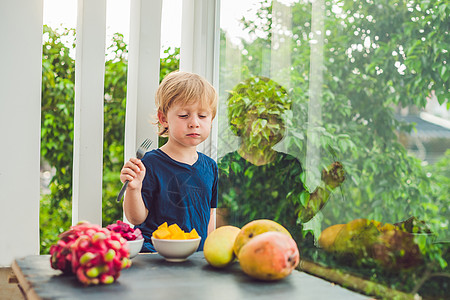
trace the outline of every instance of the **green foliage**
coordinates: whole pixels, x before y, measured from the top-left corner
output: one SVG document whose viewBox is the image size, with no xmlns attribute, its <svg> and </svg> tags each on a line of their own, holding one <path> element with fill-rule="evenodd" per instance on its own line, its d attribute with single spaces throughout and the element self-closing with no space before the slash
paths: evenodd
<svg viewBox="0 0 450 300">
<path fill-rule="evenodd" d="M 73 134 L 74 124 L 73 120 L 74 102 L 74 82 L 75 78 L 74 61 L 70 55 L 70 50 L 74 48 L 74 43 L 68 46 L 64 45 L 64 37 L 73 38 L 76 31 L 67 29 L 55 31 L 44 25 L 43 60 L 42 71 L 41 138 L 41 164 L 48 161 L 55 172 L 50 184 L 51 195 L 44 195 L 41 200 L 40 215 L 41 253 L 48 253 L 49 248 L 56 240 L 58 234 L 68 229 L 71 223 L 72 166 L 73 150 Z"/>
<path fill-rule="evenodd" d="M 123 40 L 123 35 L 118 33 L 113 36 L 112 44 L 108 48 L 110 58 L 105 62 L 105 84 L 104 119 L 103 160 L 103 178 L 102 201 L 102 220 L 103 226 L 114 223 L 123 217 L 122 210 L 122 205 L 116 201 L 116 199 L 121 187 L 120 181 L 118 182 L 119 175 L 123 164 L 124 150 L 125 113 L 126 101 L 127 65 L 127 46 Z"/>
<path fill-rule="evenodd" d="M 70 55 L 75 47 L 74 41 L 75 29 L 54 29 L 44 26 L 43 60 L 42 100 L 41 149 L 42 164 L 47 163 L 55 172 L 50 184 L 50 194 L 42 196 L 41 201 L 40 216 L 41 254 L 48 253 L 50 246 L 57 241 L 57 235 L 71 227 L 72 170 L 74 115 L 74 96 L 75 64 L 74 60 Z M 105 66 L 104 135 L 102 208 L 102 220 L 103 226 L 113 223 L 123 216 L 121 203 L 116 203 L 116 198 L 121 186 L 119 175 L 123 164 L 124 150 L 124 133 L 126 98 L 127 68 L 127 46 L 124 41 L 122 34 L 115 34 L 108 49 L 108 54 Z M 179 59 L 179 49 L 168 48 L 164 51 L 166 55 L 161 61 L 161 77 L 170 72 L 178 69 Z"/>
<path fill-rule="evenodd" d="M 252 125 L 259 128 L 253 128 L 252 132 L 254 137 L 259 136 L 263 136 L 269 141 L 270 131 L 279 131 L 281 125 L 276 123 L 283 123 L 283 113 L 291 108 L 291 100 L 285 89 L 269 78 L 257 76 L 259 77 L 252 77 L 240 83 L 231 91 L 227 101 L 228 115 L 231 130 L 238 136 L 242 136 L 242 131 L 247 125 L 250 119 L 254 119 L 263 118 L 259 124 Z M 273 125 L 268 121 L 272 118 L 276 120 Z M 256 140 L 253 144 L 259 144 Z M 266 122 L 261 124 L 262 120 Z"/>
<path fill-rule="evenodd" d="M 165 76 L 171 72 L 175 71 L 179 69 L 180 48 L 173 48 L 173 49 L 170 47 L 164 50 L 164 56 L 160 61 L 160 82 L 162 81 Z"/>
</svg>

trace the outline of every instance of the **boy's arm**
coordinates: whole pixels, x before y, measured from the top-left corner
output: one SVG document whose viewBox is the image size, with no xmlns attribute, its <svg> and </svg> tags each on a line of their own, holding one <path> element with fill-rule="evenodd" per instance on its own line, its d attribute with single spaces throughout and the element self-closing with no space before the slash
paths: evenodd
<svg viewBox="0 0 450 300">
<path fill-rule="evenodd" d="M 130 223 L 134 225 L 138 225 L 144 222 L 148 214 L 148 211 L 144 203 L 141 193 L 142 186 L 142 182 L 145 176 L 145 167 L 141 160 L 136 158 L 132 158 L 127 162 L 126 162 L 123 168 L 122 167 L 120 178 L 122 182 L 129 181 L 127 189 L 125 195 L 123 205 L 124 212 L 127 219 Z"/>
<path fill-rule="evenodd" d="M 208 235 L 213 231 L 215 230 L 216 226 L 216 208 L 211 208 L 210 213 L 210 220 L 208 226 Z"/>
<path fill-rule="evenodd" d="M 124 199 L 123 206 L 124 212 L 127 219 L 130 223 L 134 225 L 138 225 L 144 222 L 148 214 L 148 210 L 145 206 L 142 197 L 141 193 L 141 189 L 131 190 L 127 189 Z"/>
<path fill-rule="evenodd" d="M 311 219 L 321 210 L 328 200 L 331 193 L 335 188 L 342 184 L 345 179 L 345 173 L 342 164 L 339 162 L 335 162 L 326 169 L 322 171 L 322 182 L 310 196 L 307 206 L 301 209 L 299 213 L 299 217 L 303 223 L 307 222 Z"/>
</svg>

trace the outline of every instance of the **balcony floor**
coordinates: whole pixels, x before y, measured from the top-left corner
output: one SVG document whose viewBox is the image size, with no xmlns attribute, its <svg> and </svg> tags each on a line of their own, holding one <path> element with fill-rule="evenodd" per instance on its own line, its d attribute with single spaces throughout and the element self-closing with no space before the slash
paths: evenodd
<svg viewBox="0 0 450 300">
<path fill-rule="evenodd" d="M 11 268 L 0 268 L 0 299 L 5 300 L 15 300 L 24 299 L 24 298 L 21 291 L 19 287 L 15 276 Z"/>
</svg>

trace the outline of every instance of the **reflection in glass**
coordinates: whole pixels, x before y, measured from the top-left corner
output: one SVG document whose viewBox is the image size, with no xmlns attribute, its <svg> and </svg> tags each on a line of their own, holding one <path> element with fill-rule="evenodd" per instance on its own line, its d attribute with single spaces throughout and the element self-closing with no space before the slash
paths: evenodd
<svg viewBox="0 0 450 300">
<path fill-rule="evenodd" d="M 233 1 L 222 1 L 221 10 L 227 13 L 226 21 L 235 20 L 233 26 L 222 21 L 220 65 L 219 162 L 228 165 L 219 179 L 230 186 L 223 189 L 219 204 L 228 209 L 225 219 L 230 222 L 245 223 L 240 217 L 257 218 L 266 216 L 284 222 L 298 238 L 302 259 L 311 263 L 309 271 L 327 278 L 333 274 L 352 274 L 371 283 L 390 288 L 389 293 L 379 296 L 389 298 L 407 293 L 442 298 L 450 293 L 449 249 L 450 191 L 450 132 L 448 107 L 450 70 L 448 66 L 449 30 L 448 8 L 444 1 L 331 1 L 255 1 L 245 1 L 242 11 Z M 322 171 L 335 161 L 341 162 L 345 169 L 345 181 L 322 203 L 306 218 L 302 218 L 299 207 L 307 207 L 308 195 L 321 185 Z M 260 113 L 256 106 L 233 106 L 241 83 L 260 88 L 239 100 L 249 103 L 263 97 Z M 228 182 L 229 173 L 243 173 L 238 182 Z M 266 87 L 257 87 L 256 79 L 270 78 Z M 269 90 L 275 91 L 282 93 L 273 104 Z M 430 109 L 431 102 L 440 107 L 439 113 Z M 360 286 L 355 287 L 368 294 L 372 293 Z M 268 199 L 282 199 L 274 204 Z"/>
<path fill-rule="evenodd" d="M 301 163 L 294 156 L 272 149 L 275 145 L 281 141 L 285 133 L 284 115 L 291 106 L 291 100 L 285 89 L 274 81 L 266 77 L 256 76 L 239 83 L 230 93 L 227 104 L 231 130 L 240 138 L 240 145 L 238 149 L 225 155 L 219 162 L 219 190 L 222 206 L 219 210 L 219 214 L 225 223 L 241 227 L 253 219 L 272 219 L 284 225 L 291 233 L 296 240 L 300 240 L 302 232 L 297 220 L 304 222 L 309 221 L 325 204 L 331 192 L 345 179 L 342 164 L 335 162 L 322 172 L 323 183 L 311 194 L 305 190 L 302 179 L 304 175 Z"/>
</svg>

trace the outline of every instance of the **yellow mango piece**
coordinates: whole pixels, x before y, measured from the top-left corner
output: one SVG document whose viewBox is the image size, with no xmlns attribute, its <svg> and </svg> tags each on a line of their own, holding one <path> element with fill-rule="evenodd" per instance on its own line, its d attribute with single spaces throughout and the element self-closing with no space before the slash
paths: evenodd
<svg viewBox="0 0 450 300">
<path fill-rule="evenodd" d="M 185 234 L 182 230 L 181 232 L 177 232 L 174 234 L 172 234 L 170 239 L 177 240 L 185 240 L 186 238 Z"/>
<path fill-rule="evenodd" d="M 168 229 L 172 235 L 174 235 L 178 233 L 183 233 L 184 231 L 175 223 L 173 224 L 169 226 L 168 225 Z"/>
<path fill-rule="evenodd" d="M 185 232 L 175 223 L 169 226 L 168 226 L 167 222 L 165 222 L 159 226 L 153 233 L 152 236 L 159 239 L 166 239 L 179 240 L 194 239 L 200 237 L 195 229 L 191 230 L 191 232 Z"/>
<path fill-rule="evenodd" d="M 157 230 L 153 232 L 153 236 L 156 238 L 161 239 L 165 239 L 169 238 L 171 234 L 168 229 L 162 228 L 161 229 L 157 229 Z"/>
<path fill-rule="evenodd" d="M 192 229 L 190 233 L 188 234 L 189 238 L 188 236 L 189 239 L 194 239 L 199 238 L 199 236 L 196 230 L 194 229 L 196 228 Z"/>
<path fill-rule="evenodd" d="M 165 222 L 159 226 L 158 229 L 167 229 L 168 227 L 168 226 L 167 222 Z"/>
</svg>

